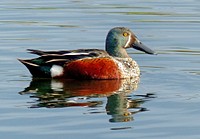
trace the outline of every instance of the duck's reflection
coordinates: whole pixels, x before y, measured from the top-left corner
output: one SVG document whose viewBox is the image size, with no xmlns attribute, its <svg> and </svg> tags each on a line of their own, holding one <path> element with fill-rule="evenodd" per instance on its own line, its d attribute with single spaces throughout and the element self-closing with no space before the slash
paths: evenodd
<svg viewBox="0 0 200 139">
<path fill-rule="evenodd" d="M 146 110 L 139 105 L 146 101 L 147 97 L 134 98 L 128 97 L 130 93 L 137 89 L 137 84 L 138 86 L 139 79 L 131 80 L 130 79 L 126 80 L 88 80 L 84 81 L 74 80 L 62 80 L 40 79 L 33 79 L 30 84 L 27 88 L 20 92 L 21 95 L 28 94 L 32 97 L 37 99 L 30 108 L 36 108 L 40 107 L 53 108 L 65 107 L 80 106 L 95 107 L 103 105 L 103 100 L 97 98 L 103 97 L 107 97 L 106 110 L 107 114 L 112 116 L 109 122 L 122 122 L 129 121 L 133 120 L 133 114 L 144 110 Z"/>
<path fill-rule="evenodd" d="M 145 108 L 141 108 L 140 105 L 146 100 L 140 99 L 133 99 L 129 98 L 122 93 L 118 94 L 116 94 L 109 96 L 107 100 L 108 100 L 106 106 L 107 114 L 112 116 L 112 118 L 108 121 L 113 122 L 125 122 L 132 121 L 133 119 L 133 114 L 146 110 Z"/>
</svg>

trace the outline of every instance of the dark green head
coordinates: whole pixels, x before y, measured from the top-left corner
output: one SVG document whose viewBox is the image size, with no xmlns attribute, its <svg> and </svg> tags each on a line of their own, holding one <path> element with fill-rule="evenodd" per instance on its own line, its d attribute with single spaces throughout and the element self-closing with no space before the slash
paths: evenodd
<svg viewBox="0 0 200 139">
<path fill-rule="evenodd" d="M 106 50 L 111 56 L 125 58 L 129 58 L 129 56 L 126 51 L 126 48 L 134 48 L 138 50 L 142 51 L 149 54 L 155 54 L 155 52 L 147 47 L 141 43 L 130 29 L 123 27 L 116 27 L 112 29 L 108 32 L 108 34 L 106 40 Z"/>
</svg>

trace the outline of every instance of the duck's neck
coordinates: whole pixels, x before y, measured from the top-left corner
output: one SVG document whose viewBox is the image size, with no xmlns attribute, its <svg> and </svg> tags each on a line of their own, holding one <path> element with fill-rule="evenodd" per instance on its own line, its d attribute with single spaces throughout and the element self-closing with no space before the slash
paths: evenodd
<svg viewBox="0 0 200 139">
<path fill-rule="evenodd" d="M 122 47 L 117 43 L 106 43 L 106 50 L 108 53 L 110 55 L 114 57 L 125 58 L 130 58 L 130 57 L 127 52 L 126 49 L 125 49 Z"/>
</svg>

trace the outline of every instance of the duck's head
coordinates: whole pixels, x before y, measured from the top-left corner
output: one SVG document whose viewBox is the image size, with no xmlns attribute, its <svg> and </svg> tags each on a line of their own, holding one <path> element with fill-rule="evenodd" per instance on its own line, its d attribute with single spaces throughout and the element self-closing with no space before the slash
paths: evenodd
<svg viewBox="0 0 200 139">
<path fill-rule="evenodd" d="M 129 57 L 126 51 L 127 48 L 134 48 L 138 50 L 142 51 L 149 54 L 157 54 L 154 51 L 147 47 L 138 40 L 138 39 L 130 29 L 123 27 L 116 27 L 112 29 L 108 32 L 108 34 L 106 40 L 106 50 L 111 56 L 123 58 L 129 58 Z"/>
</svg>

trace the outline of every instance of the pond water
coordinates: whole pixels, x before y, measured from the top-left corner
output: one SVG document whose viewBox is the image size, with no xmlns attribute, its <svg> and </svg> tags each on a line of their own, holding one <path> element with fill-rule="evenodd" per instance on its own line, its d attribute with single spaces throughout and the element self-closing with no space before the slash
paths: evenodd
<svg viewBox="0 0 200 139">
<path fill-rule="evenodd" d="M 0 73 L 1 77 L 0 84 L 0 91 L 1 95 L 0 100 L 0 136 L 4 139 L 20 139 L 35 138 L 39 139 L 72 138 L 112 138 L 128 138 L 153 139 L 157 138 L 162 139 L 174 138 L 179 139 L 199 139 L 200 119 L 200 50 L 199 46 L 200 18 L 199 0 L 167 0 L 163 1 L 151 0 L 140 0 L 112 1 L 70 0 L 72 1 L 60 0 L 53 1 L 45 0 L 1 0 L 0 5 Z M 117 26 L 123 26 L 128 27 L 135 32 L 139 39 L 149 47 L 157 51 L 158 55 L 147 55 L 132 49 L 128 49 L 129 55 L 139 63 L 142 74 L 140 80 L 130 81 L 125 80 L 117 81 L 74 81 L 38 79 L 33 79 L 28 71 L 22 64 L 17 61 L 17 58 L 32 58 L 35 56 L 25 52 L 29 48 L 35 49 L 50 50 L 88 48 L 93 48 L 104 49 L 105 39 L 108 30 Z"/>
</svg>

